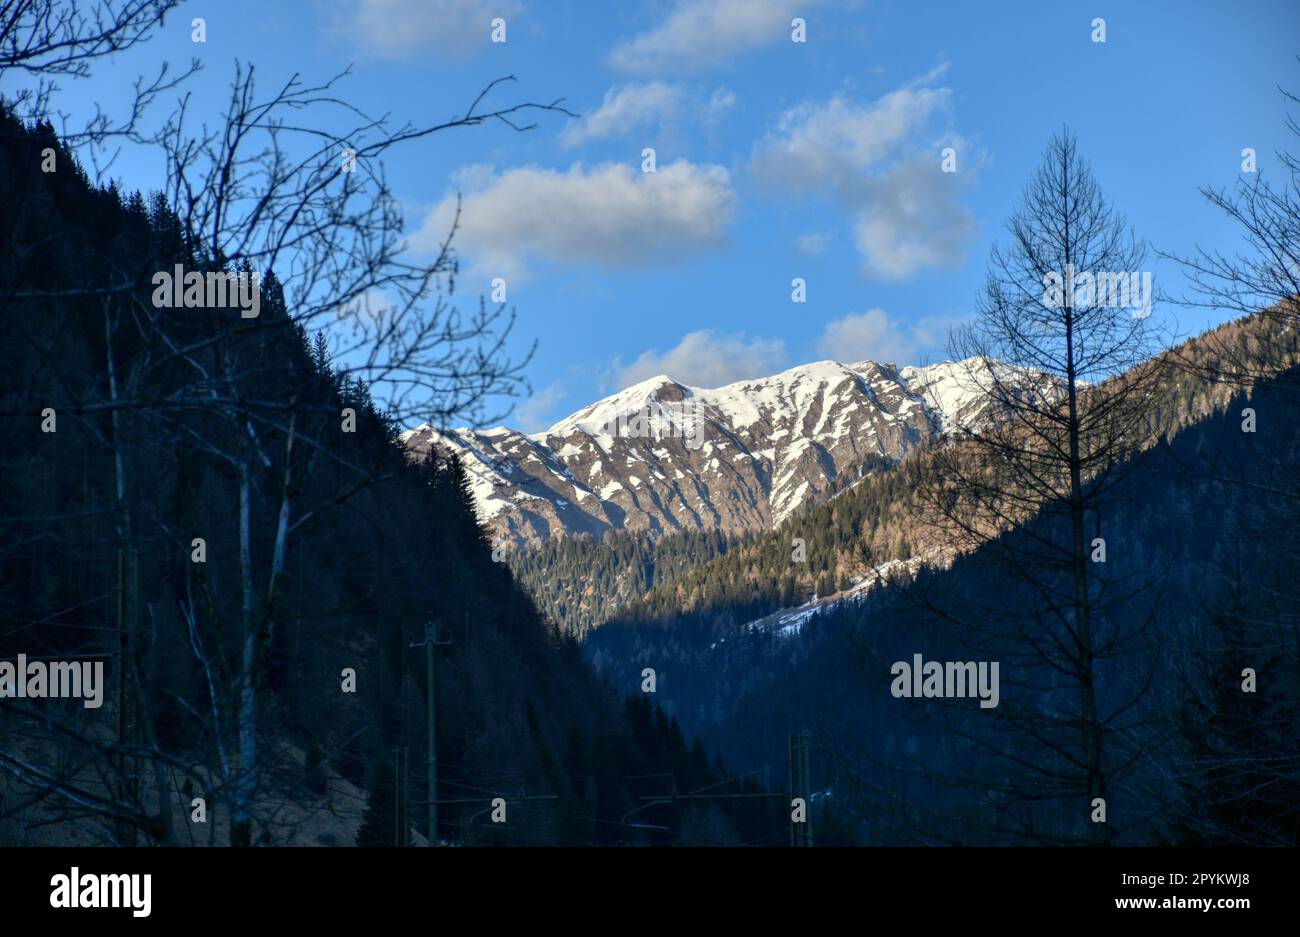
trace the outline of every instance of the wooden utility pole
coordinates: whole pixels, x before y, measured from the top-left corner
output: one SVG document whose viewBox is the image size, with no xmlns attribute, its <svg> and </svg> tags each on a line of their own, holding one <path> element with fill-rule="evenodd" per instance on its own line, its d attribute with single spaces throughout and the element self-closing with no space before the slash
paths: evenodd
<svg viewBox="0 0 1300 937">
<path fill-rule="evenodd" d="M 441 641 L 437 639 L 437 628 L 434 619 L 425 623 L 425 640 L 421 642 L 411 642 L 411 647 L 425 647 L 426 654 L 428 746 L 427 771 L 427 794 L 428 798 L 427 835 L 430 846 L 437 846 L 437 768 L 436 745 L 436 684 L 435 647 L 451 645 L 450 641 Z"/>
<path fill-rule="evenodd" d="M 791 806 L 790 839 L 790 847 L 796 847 L 798 837 L 798 824 L 793 821 L 793 801 L 798 795 L 796 788 L 794 771 L 795 759 L 794 751 L 795 747 L 793 734 L 787 733 L 787 754 L 788 780 L 787 789 L 790 793 Z"/>
<path fill-rule="evenodd" d="M 805 728 L 799 732 L 788 734 L 788 772 L 792 814 L 790 834 L 792 847 L 807 847 L 813 845 L 810 794 L 811 783 L 810 778 L 809 753 L 811 742 L 809 731 Z M 802 799 L 804 806 L 804 822 L 795 822 L 793 818 L 793 800 L 796 798 Z"/>
<path fill-rule="evenodd" d="M 401 847 L 408 845 L 409 816 L 408 799 L 409 795 L 408 764 L 408 750 L 406 746 L 393 748 L 394 758 L 394 846 Z"/>
<path fill-rule="evenodd" d="M 810 847 L 814 846 L 811 800 L 811 779 L 810 762 L 811 734 L 805 726 L 800 735 L 802 759 L 802 795 L 805 799 L 806 809 L 804 828 L 805 846 Z"/>
</svg>

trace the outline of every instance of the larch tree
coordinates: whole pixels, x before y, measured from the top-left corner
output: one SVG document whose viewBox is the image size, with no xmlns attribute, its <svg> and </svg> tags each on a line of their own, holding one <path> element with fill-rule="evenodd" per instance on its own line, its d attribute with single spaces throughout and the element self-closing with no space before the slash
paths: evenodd
<svg viewBox="0 0 1300 937">
<path fill-rule="evenodd" d="M 995 579 L 976 577 L 974 593 L 937 601 L 943 616 L 1001 663 L 1002 703 L 953 728 L 991 757 L 973 781 L 996 806 L 986 833 L 1028 841 L 1108 843 L 1115 836 L 1113 825 L 1098 820 L 1117 773 L 1129 760 L 1137 718 L 1129 719 L 1147 683 L 1126 661 L 1144 661 L 1150 610 L 1140 611 L 1151 584 L 1135 557 L 1116 556 L 1122 542 L 1108 520 L 1118 512 L 1109 502 L 1116 485 L 1137 463 L 1140 444 L 1149 434 L 1148 401 L 1161 385 L 1160 334 L 1151 316 L 1152 282 L 1144 247 L 1108 202 L 1070 132 L 1063 131 L 1052 138 L 1008 225 L 1010 240 L 993 248 L 986 285 L 972 320 L 952 332 L 949 354 L 962 364 L 955 379 L 979 391 L 986 406 L 959 426 L 952 443 L 939 451 L 920 491 L 929 543 L 942 543 L 950 556 L 969 555 Z"/>
</svg>

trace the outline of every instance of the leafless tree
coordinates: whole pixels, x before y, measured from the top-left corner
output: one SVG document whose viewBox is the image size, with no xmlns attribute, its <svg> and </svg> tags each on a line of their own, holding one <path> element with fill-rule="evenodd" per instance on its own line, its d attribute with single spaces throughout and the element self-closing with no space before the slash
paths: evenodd
<svg viewBox="0 0 1300 937">
<path fill-rule="evenodd" d="M 109 145 L 125 141 L 142 142 L 146 135 L 142 124 L 147 111 L 165 94 L 177 88 L 202 68 L 196 58 L 184 70 L 176 71 L 164 60 L 152 78 L 139 77 L 134 83 L 132 97 L 124 113 L 108 113 L 100 107 L 76 124 L 67 112 L 54 112 L 52 105 L 60 89 L 58 81 L 91 79 L 96 62 L 145 43 L 181 0 L 92 0 L 75 3 L 64 0 L 0 0 L 0 83 L 12 89 L 4 98 L 9 110 L 33 121 L 58 119 L 61 142 L 77 150 L 101 177 L 114 160 L 118 151 L 108 152 Z"/>
<path fill-rule="evenodd" d="M 1105 554 L 1116 484 L 1131 470 L 1150 431 L 1150 401 L 1162 386 L 1161 332 L 1140 294 L 1146 251 L 1105 198 L 1073 135 L 1063 131 L 1052 139 L 1008 226 L 1011 242 L 993 249 L 986 286 L 973 321 L 953 332 L 950 355 L 962 364 L 957 379 L 978 392 L 988 406 L 959 428 L 954 442 L 934 453 L 920 493 L 925 543 L 941 544 L 949 557 L 969 556 L 961 596 L 935 594 L 943 584 L 905 587 L 897 591 L 1001 664 L 1001 705 L 969 719 L 941 721 L 983 756 L 978 771 L 955 771 L 945 784 L 976 786 L 990 809 L 973 824 L 986 836 L 1031 842 L 1078 841 L 1105 844 L 1114 836 L 1112 825 L 1089 822 L 1095 800 L 1105 798 L 1133 757 L 1134 708 L 1146 690 L 1148 674 L 1128 671 L 1125 661 L 1150 649 L 1146 627 L 1155 598 L 1143 574 L 1113 572 L 1118 556 Z M 1112 292 L 1119 277 L 1140 290 L 1123 303 Z M 971 563 L 987 572 L 972 578 Z"/>
<path fill-rule="evenodd" d="M 265 293 L 261 317 L 245 319 L 229 309 L 174 310 L 147 302 L 155 272 L 146 257 L 136 269 L 117 268 L 114 281 L 52 291 L 24 282 L 6 292 L 16 301 L 100 300 L 106 352 L 102 373 L 69 375 L 60 409 L 113 454 L 118 565 L 116 731 L 107 733 L 72 722 L 67 727 L 95 757 L 40 778 L 18 762 L 0 764 L 45 802 L 76 817 L 100 816 L 118 841 L 172 837 L 167 818 L 181 776 L 211 792 L 230 807 L 230 842 L 245 845 L 253 839 L 253 813 L 282 767 L 266 757 L 263 707 L 269 648 L 281 615 L 282 584 L 296 533 L 382 479 L 337 441 L 341 412 L 295 392 L 286 349 L 314 334 L 329 352 L 332 376 L 361 419 L 368 404 L 391 426 L 417 419 L 441 425 L 454 420 L 483 421 L 492 403 L 526 391 L 521 361 L 506 354 L 514 312 L 479 301 L 465 314 L 453 302 L 458 263 L 451 245 L 455 223 L 435 249 L 421 256 L 407 249 L 405 220 L 384 176 L 383 159 L 398 147 L 414 148 L 435 134 L 491 123 L 527 131 L 529 112 L 565 112 L 560 102 L 489 104 L 513 78 L 491 82 L 463 112 L 423 127 L 363 113 L 339 95 L 346 72 L 318 85 L 293 77 L 264 98 L 257 93 L 253 67 L 236 66 L 227 107 L 216 127 L 194 126 L 186 96 L 157 132 L 128 131 L 132 141 L 160 148 L 168 164 L 161 205 L 177 220 L 177 245 L 193 270 L 257 276 Z M 201 582 L 172 609 L 156 608 L 139 588 L 141 550 L 189 543 L 150 500 L 150 467 L 160 447 L 183 444 L 226 466 L 235 483 L 233 515 L 237 532 L 235 622 L 220 602 L 200 601 Z M 12 4 L 3 43 L 8 65 L 44 75 L 83 74 L 86 60 L 142 41 L 172 3 L 107 4 L 96 19 L 46 3 Z M 151 681 L 150 635 L 158 630 L 157 615 L 182 626 L 207 692 L 201 700 L 176 700 Z M 161 707 L 183 703 L 204 725 L 213 750 L 197 762 L 177 763 L 157 741 L 154 725 Z M 302 492 L 324 463 L 350 480 L 324 502 L 304 503 Z M 60 368 L 47 343 L 57 334 L 32 332 L 23 338 Z M 152 794 L 141 789 L 141 771 L 152 775 Z M 28 104 L 44 107 L 50 84 Z"/>
<path fill-rule="evenodd" d="M 1295 679 L 1300 670 L 1300 621 L 1294 611 L 1300 599 L 1293 571 L 1300 567 L 1300 540 L 1296 535 L 1296 517 L 1300 507 L 1300 479 L 1295 470 L 1293 415 L 1285 397 L 1300 388 L 1295 337 L 1300 326 L 1300 156 L 1286 150 L 1277 153 L 1277 174 L 1246 166 L 1232 188 L 1204 186 L 1202 196 L 1231 222 L 1243 240 L 1237 252 L 1197 249 L 1191 256 L 1165 255 L 1183 267 L 1189 289 L 1176 299 L 1183 305 L 1246 318 L 1222 324 L 1201 337 L 1210 354 L 1185 352 L 1176 356 L 1177 365 L 1194 379 L 1214 383 L 1244 396 L 1272 445 L 1291 440 L 1290 457 L 1260 458 L 1251 442 L 1260 436 L 1241 434 L 1242 446 L 1225 448 L 1205 465 L 1189 466 L 1236 527 L 1215 541 L 1222 559 L 1206 577 L 1226 594 L 1206 607 L 1207 626 L 1188 634 L 1174 650 L 1182 686 L 1167 704 L 1169 716 L 1179 728 L 1180 748 L 1165 777 L 1156 779 L 1152 798 L 1165 800 L 1172 836 L 1197 843 L 1295 843 L 1294 799 L 1297 788 Z M 1240 542 L 1268 544 L 1272 562 L 1261 568 L 1240 561 Z M 1246 665 L 1266 675 L 1257 694 L 1241 692 L 1241 671 Z M 1285 124 L 1293 143 L 1300 134 L 1300 122 L 1288 115 Z M 1300 104 L 1300 97 L 1279 87 L 1287 105 Z"/>
<path fill-rule="evenodd" d="M 168 198 L 198 254 L 219 268 L 275 271 L 290 325 L 331 337 L 336 374 L 377 394 L 389 416 L 399 422 L 416 418 L 442 425 L 454 418 L 481 420 L 489 398 L 516 394 L 523 385 L 519 364 L 505 357 L 505 344 L 514 318 L 501 306 L 464 316 L 449 302 L 456 270 L 450 231 L 432 259 L 410 260 L 403 250 L 404 219 L 383 175 L 382 157 L 399 144 L 413 144 L 431 134 L 495 121 L 520 131 L 517 116 L 530 110 L 560 110 L 559 102 L 480 109 L 501 81 L 491 83 L 466 111 L 434 126 L 389 128 L 385 118 L 368 118 L 336 95 L 336 79 L 314 87 L 292 78 L 265 101 L 256 96 L 253 69 L 238 69 L 221 129 L 188 134 L 184 106 L 158 137 L 169 159 Z M 321 446 L 316 435 L 303 433 L 300 403 L 256 395 L 259 376 L 234 372 L 231 357 L 220 352 L 231 342 L 256 340 L 259 332 L 284 328 L 284 321 L 260 321 L 213 320 L 216 327 L 187 341 L 169 342 L 169 355 L 191 366 L 194 392 L 209 406 L 220 408 L 239 430 L 218 453 L 238 471 L 242 650 L 238 670 L 237 771 L 233 780 L 232 843 L 246 843 L 258 776 L 258 698 L 265 664 L 262 649 L 270 640 L 290 536 L 310 513 L 296 505 L 295 445 Z M 269 436 L 284 440 L 274 543 L 265 571 L 253 569 L 251 489 L 256 472 L 277 463 L 265 450 Z M 346 130 L 327 130 L 339 116 L 355 120 Z"/>
<path fill-rule="evenodd" d="M 1199 248 L 1190 256 L 1162 255 L 1178 263 L 1188 276 L 1189 290 L 1177 299 L 1183 305 L 1239 316 L 1261 316 L 1272 320 L 1282 329 L 1300 326 L 1300 157 L 1286 151 L 1277 153 L 1280 179 L 1273 179 L 1260 171 L 1244 172 L 1231 189 L 1204 187 L 1200 191 L 1209 203 L 1224 214 L 1242 234 L 1245 249 L 1235 254 Z M 1276 364 L 1256 349 L 1237 346 L 1226 335 L 1217 339 L 1214 366 L 1208 375 L 1203 361 L 1185 360 L 1183 365 L 1203 376 L 1240 385 L 1278 376 Z M 1285 124 L 1293 136 L 1300 137 L 1300 124 L 1290 115 Z M 1300 97 L 1282 90 L 1285 101 L 1300 105 Z"/>
</svg>

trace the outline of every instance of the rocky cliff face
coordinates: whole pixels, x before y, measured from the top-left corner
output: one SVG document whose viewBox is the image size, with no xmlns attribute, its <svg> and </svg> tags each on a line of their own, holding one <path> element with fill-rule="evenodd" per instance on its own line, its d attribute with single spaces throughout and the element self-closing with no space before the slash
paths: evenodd
<svg viewBox="0 0 1300 937">
<path fill-rule="evenodd" d="M 772 528 L 793 512 L 845 484 L 880 458 L 896 460 L 912 449 L 981 417 L 985 405 L 978 378 L 985 367 L 977 362 L 946 362 L 926 367 L 900 369 L 869 361 L 848 365 L 823 360 L 764 378 L 711 389 L 687 387 L 666 376 L 655 377 L 590 405 L 538 434 L 526 435 L 507 428 L 442 432 L 426 425 L 403 434 L 406 445 L 416 453 L 435 447 L 460 456 L 470 476 L 479 516 L 497 539 L 520 545 L 543 538 L 619 528 L 640 531 L 691 529 L 759 530 Z"/>
</svg>

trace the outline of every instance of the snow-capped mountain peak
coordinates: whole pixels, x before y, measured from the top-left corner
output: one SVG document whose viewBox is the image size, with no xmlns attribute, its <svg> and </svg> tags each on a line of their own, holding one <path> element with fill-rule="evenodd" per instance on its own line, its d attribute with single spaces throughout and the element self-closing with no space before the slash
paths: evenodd
<svg viewBox="0 0 1300 937">
<path fill-rule="evenodd" d="M 987 405 L 984 388 L 999 365 L 973 360 L 902 368 L 870 361 L 845 364 L 827 360 L 800 365 L 769 377 L 741 381 L 713 389 L 689 386 L 660 374 L 586 406 L 539 433 L 528 435 L 506 428 L 441 432 L 425 425 L 403 434 L 404 443 L 416 453 L 434 446 L 459 455 L 468 473 L 480 518 L 499 537 L 519 543 L 560 535 L 587 533 L 598 536 L 611 529 L 651 530 L 702 529 L 756 530 L 775 527 L 802 506 L 829 495 L 837 477 L 880 458 L 891 460 L 977 419 Z"/>
</svg>

